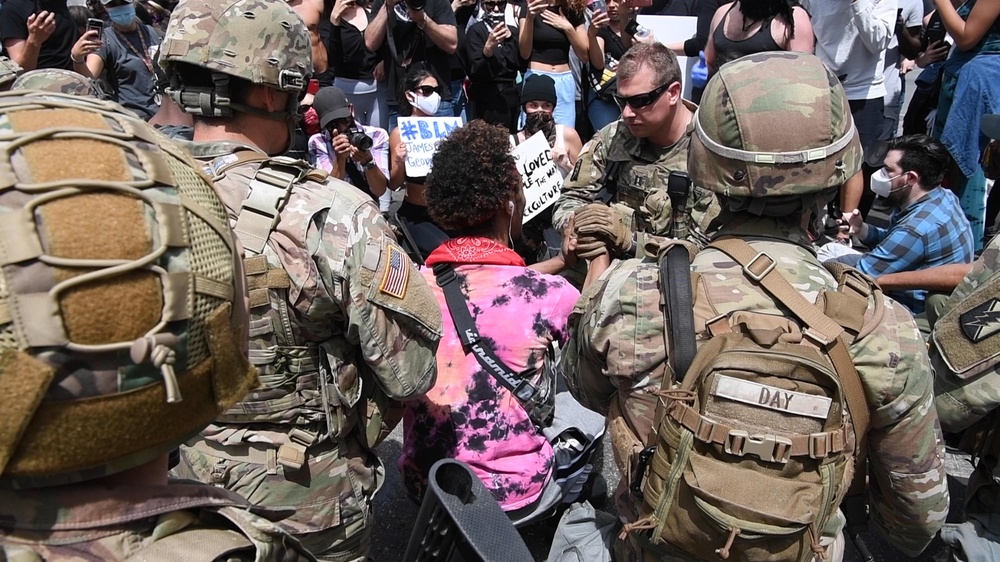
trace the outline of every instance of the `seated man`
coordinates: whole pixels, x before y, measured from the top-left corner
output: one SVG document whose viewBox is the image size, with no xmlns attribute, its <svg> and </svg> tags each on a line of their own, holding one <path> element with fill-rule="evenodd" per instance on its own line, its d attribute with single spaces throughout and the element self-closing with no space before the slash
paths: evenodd
<svg viewBox="0 0 1000 562">
<path fill-rule="evenodd" d="M 956 195 L 939 186 L 950 160 L 949 152 L 939 143 L 925 135 L 910 135 L 891 140 L 882 168 L 873 175 L 871 186 L 876 195 L 886 198 L 894 210 L 888 228 L 875 227 L 864 222 L 856 210 L 849 217 L 849 231 L 871 249 L 868 253 L 843 256 L 837 260 L 856 266 L 861 271 L 873 277 L 903 271 L 913 271 L 941 265 L 971 262 L 974 258 L 972 230 Z M 927 290 L 889 291 L 890 295 L 916 314 L 924 313 Z"/>
</svg>

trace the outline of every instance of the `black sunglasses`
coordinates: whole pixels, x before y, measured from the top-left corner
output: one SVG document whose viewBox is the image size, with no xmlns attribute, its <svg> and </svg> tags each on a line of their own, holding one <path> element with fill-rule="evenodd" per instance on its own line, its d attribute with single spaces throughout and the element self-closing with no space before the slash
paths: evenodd
<svg viewBox="0 0 1000 562">
<path fill-rule="evenodd" d="M 439 92 L 439 88 L 432 86 L 422 85 L 414 88 L 412 91 L 419 92 L 422 97 L 427 97 L 431 95 L 436 92 Z"/>
<path fill-rule="evenodd" d="M 505 7 L 507 3 L 507 0 L 501 0 L 491 1 L 485 0 L 481 2 L 483 7 L 490 10 L 494 10 L 498 7 Z"/>
<path fill-rule="evenodd" d="M 657 101 L 665 91 L 669 88 L 672 83 L 666 83 L 648 92 L 627 97 L 623 97 L 615 93 L 611 94 L 620 109 L 623 109 L 626 104 L 635 109 L 639 109 L 647 106 Z"/>
</svg>

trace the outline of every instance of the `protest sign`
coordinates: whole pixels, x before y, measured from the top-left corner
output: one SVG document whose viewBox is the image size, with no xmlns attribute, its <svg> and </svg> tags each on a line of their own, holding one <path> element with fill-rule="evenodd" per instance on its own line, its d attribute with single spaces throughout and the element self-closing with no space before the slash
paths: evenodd
<svg viewBox="0 0 1000 562">
<path fill-rule="evenodd" d="M 437 149 L 438 145 L 451 131 L 462 126 L 462 117 L 399 117 L 398 122 L 401 141 L 406 144 L 407 154 L 405 162 L 405 174 L 410 177 L 424 177 L 431 171 L 432 158 Z"/>
<path fill-rule="evenodd" d="M 523 180 L 523 188 L 526 201 L 523 219 L 526 222 L 553 204 L 560 195 L 563 179 L 551 155 L 551 148 L 543 132 L 538 132 L 511 151 Z"/>
</svg>

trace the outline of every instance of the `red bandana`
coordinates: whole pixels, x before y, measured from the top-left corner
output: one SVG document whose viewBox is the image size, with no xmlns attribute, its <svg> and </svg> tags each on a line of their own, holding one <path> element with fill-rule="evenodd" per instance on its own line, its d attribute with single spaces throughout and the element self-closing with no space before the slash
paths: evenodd
<svg viewBox="0 0 1000 562">
<path fill-rule="evenodd" d="M 449 239 L 433 251 L 427 258 L 425 263 L 429 267 L 439 263 L 505 265 L 525 267 L 525 263 L 518 254 L 506 246 L 484 237 L 459 237 Z"/>
</svg>

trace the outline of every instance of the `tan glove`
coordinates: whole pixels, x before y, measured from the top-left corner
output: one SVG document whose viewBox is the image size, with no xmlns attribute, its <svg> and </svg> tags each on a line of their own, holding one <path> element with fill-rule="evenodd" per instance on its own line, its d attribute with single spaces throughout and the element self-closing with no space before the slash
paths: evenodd
<svg viewBox="0 0 1000 562">
<path fill-rule="evenodd" d="M 598 203 L 592 203 L 580 209 L 575 214 L 575 228 L 578 236 L 577 255 L 589 260 L 604 250 L 598 247 L 598 243 L 602 246 L 606 246 L 609 252 L 614 255 L 620 255 L 625 253 L 632 247 L 632 232 L 623 215 L 606 204 Z"/>
</svg>

